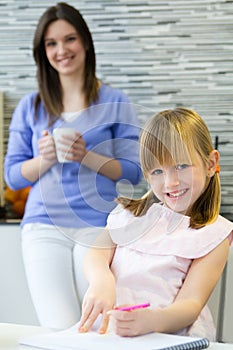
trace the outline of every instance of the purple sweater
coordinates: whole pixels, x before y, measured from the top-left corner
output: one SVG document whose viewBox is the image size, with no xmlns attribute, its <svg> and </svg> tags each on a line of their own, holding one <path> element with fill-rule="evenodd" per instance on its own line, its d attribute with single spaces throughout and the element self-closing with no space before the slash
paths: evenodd
<svg viewBox="0 0 233 350">
<path fill-rule="evenodd" d="M 104 226 L 109 213 L 116 205 L 114 201 L 117 195 L 116 187 L 117 181 L 113 181 L 108 178 L 93 171 L 79 163 L 74 162 L 61 164 L 57 163 L 35 183 L 31 183 L 22 176 L 21 167 L 23 162 L 39 155 L 38 142 L 44 129 L 52 133 L 53 129 L 60 126 L 75 127 L 77 131 L 81 132 L 86 143 L 86 147 L 94 152 L 119 160 L 122 167 L 122 175 L 119 180 L 126 180 L 132 184 L 137 184 L 141 178 L 141 171 L 138 156 L 138 145 L 139 127 L 133 106 L 129 101 L 125 94 L 106 85 L 102 85 L 99 94 L 99 99 L 97 103 L 92 103 L 89 109 L 83 111 L 75 121 L 69 123 L 59 118 L 49 129 L 47 115 L 42 102 L 39 107 L 37 116 L 35 120 L 33 106 L 36 93 L 27 94 L 19 103 L 14 112 L 10 128 L 10 134 L 7 153 L 5 160 L 5 181 L 13 189 L 18 189 L 28 186 L 32 186 L 27 202 L 24 216 L 21 225 L 28 223 L 41 223 L 78 228 L 90 226 Z"/>
</svg>

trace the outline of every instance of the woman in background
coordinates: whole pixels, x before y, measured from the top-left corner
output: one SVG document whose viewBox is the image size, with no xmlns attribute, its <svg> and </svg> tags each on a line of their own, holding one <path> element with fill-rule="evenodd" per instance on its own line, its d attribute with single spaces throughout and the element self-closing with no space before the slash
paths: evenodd
<svg viewBox="0 0 233 350">
<path fill-rule="evenodd" d="M 12 190 L 32 186 L 22 221 L 22 248 L 26 274 L 30 291 L 40 324 L 48 328 L 61 329 L 71 326 L 80 319 L 80 297 L 84 292 L 86 287 L 85 282 L 77 272 L 81 270 L 83 247 L 88 246 L 98 232 L 97 228 L 105 225 L 108 214 L 115 206 L 114 199 L 117 195 L 116 186 L 120 179 L 137 185 L 141 177 L 138 155 L 138 123 L 132 105 L 124 93 L 102 83 L 96 76 L 96 60 L 92 37 L 87 25 L 79 11 L 65 3 L 59 3 L 55 6 L 49 7 L 39 20 L 34 36 L 33 53 L 37 68 L 38 92 L 31 93 L 22 98 L 14 112 L 11 124 L 8 148 L 5 160 L 5 180 Z M 58 128 L 73 128 L 76 132 L 69 136 L 60 136 L 58 149 L 56 149 L 52 131 Z M 57 157 L 57 150 L 64 152 L 65 163 L 59 163 Z"/>
</svg>

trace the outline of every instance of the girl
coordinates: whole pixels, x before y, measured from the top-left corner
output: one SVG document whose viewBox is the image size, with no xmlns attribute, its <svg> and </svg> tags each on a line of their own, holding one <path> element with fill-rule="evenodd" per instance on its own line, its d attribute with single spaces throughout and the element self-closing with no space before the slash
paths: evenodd
<svg viewBox="0 0 233 350">
<path fill-rule="evenodd" d="M 106 332 L 110 316 L 115 333 L 122 336 L 134 336 L 151 332 L 176 333 L 186 335 L 207 337 L 211 340 L 215 340 L 215 330 L 212 318 L 206 303 L 219 279 L 226 263 L 232 238 L 233 223 L 219 215 L 220 205 L 219 154 L 213 147 L 207 126 L 197 113 L 184 107 L 173 110 L 166 110 L 158 114 L 148 121 L 142 131 L 140 139 L 140 156 L 143 173 L 151 189 L 142 199 L 118 198 L 119 206 L 112 211 L 108 218 L 106 230 L 88 253 L 84 265 L 86 275 L 89 282 L 89 287 L 83 301 L 83 310 L 79 328 L 80 332 L 88 331 L 100 313 L 102 314 L 99 333 Z M 130 305 L 149 302 L 151 307 L 128 311 L 117 310 L 115 306 Z"/>
<path fill-rule="evenodd" d="M 65 3 L 58 3 L 45 11 L 39 20 L 34 36 L 33 53 L 37 68 L 38 91 L 30 93 L 21 99 L 14 113 L 10 127 L 9 143 L 5 163 L 5 180 L 12 189 L 18 189 L 28 186 L 32 186 L 21 224 L 23 256 L 28 284 L 39 321 L 42 326 L 57 329 L 67 328 L 80 320 L 80 294 L 85 285 L 77 270 L 82 261 L 83 246 L 88 238 L 83 230 L 95 227 L 104 227 L 109 213 L 116 205 L 114 200 L 117 194 L 116 187 L 119 180 L 125 179 L 133 184 L 137 184 L 141 177 L 141 172 L 137 147 L 139 134 L 135 112 L 126 95 L 119 90 L 102 83 L 96 76 L 96 58 L 92 36 L 86 23 L 79 11 Z M 53 135 L 54 129 L 62 127 L 75 129 L 75 136 L 60 136 L 60 151 L 65 152 L 67 145 L 70 149 L 65 155 L 67 163 L 61 164 L 58 160 Z M 73 230 L 79 237 L 78 244 L 66 237 Z"/>
</svg>

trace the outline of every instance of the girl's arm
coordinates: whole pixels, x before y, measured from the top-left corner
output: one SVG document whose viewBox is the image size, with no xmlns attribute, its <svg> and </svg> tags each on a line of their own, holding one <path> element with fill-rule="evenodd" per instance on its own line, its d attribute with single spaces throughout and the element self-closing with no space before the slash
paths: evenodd
<svg viewBox="0 0 233 350">
<path fill-rule="evenodd" d="M 174 302 L 170 305 L 164 308 L 158 309 L 142 309 L 129 312 L 112 310 L 108 313 L 112 315 L 116 333 L 122 336 L 133 336 L 153 332 L 175 333 L 186 327 L 192 325 L 207 302 L 222 273 L 229 254 L 229 241 L 226 239 L 212 251 L 205 256 L 194 260 L 190 267 L 189 271 L 183 284 Z"/>
<path fill-rule="evenodd" d="M 82 316 L 79 325 L 79 332 L 87 332 L 101 313 L 102 315 L 101 323 L 99 329 L 99 333 L 105 333 L 108 326 L 109 317 L 106 313 L 112 309 L 116 301 L 115 279 L 110 269 L 110 265 L 115 251 L 115 246 L 111 239 L 107 230 L 107 228 L 98 238 L 95 243 L 89 250 L 84 260 L 84 272 L 89 283 L 88 289 L 84 297 L 82 307 Z"/>
</svg>

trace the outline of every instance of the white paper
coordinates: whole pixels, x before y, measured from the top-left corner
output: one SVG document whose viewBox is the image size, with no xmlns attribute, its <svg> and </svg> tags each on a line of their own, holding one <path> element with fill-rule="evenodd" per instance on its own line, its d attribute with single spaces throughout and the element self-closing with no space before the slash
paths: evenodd
<svg viewBox="0 0 233 350">
<path fill-rule="evenodd" d="M 121 337 L 112 333 L 100 334 L 92 331 L 87 333 L 78 333 L 76 326 L 64 331 L 42 334 L 21 338 L 20 344 L 28 345 L 38 347 L 43 349 L 58 350 L 132 350 L 155 350 L 167 348 L 167 347 L 192 342 L 196 340 L 200 340 L 200 338 L 189 337 L 157 333 L 151 333 L 146 335 L 134 337 Z"/>
</svg>

